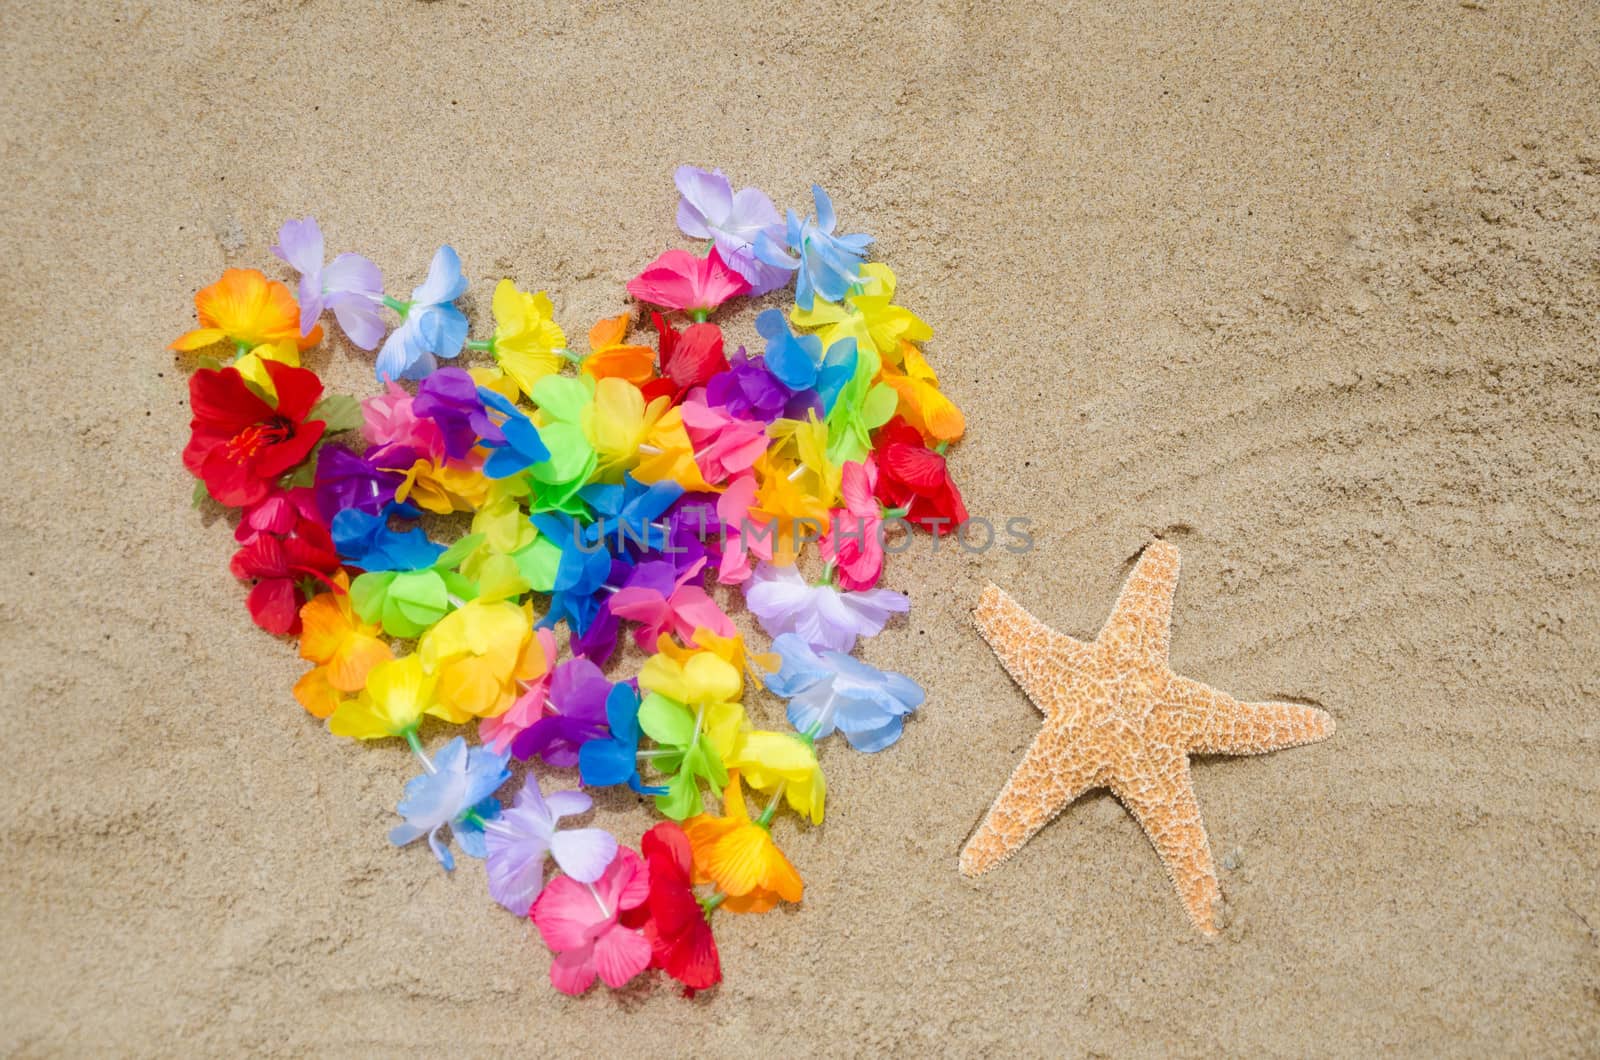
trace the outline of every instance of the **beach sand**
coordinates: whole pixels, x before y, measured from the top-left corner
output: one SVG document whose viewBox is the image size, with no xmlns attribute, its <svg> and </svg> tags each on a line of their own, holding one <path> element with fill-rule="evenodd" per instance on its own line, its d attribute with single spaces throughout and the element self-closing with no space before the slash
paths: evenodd
<svg viewBox="0 0 1600 1060">
<path fill-rule="evenodd" d="M 1586 1054 L 1600 1049 L 1600 562 L 1600 80 L 1600 7 L 1590 4 L 1135 5 L 918 3 L 819 6 L 262 2 L 8 3 L 0 52 L 6 502 L 0 505 L 0 678 L 8 762 L 0 774 L 0 1054 L 758 1055 L 1000 1051 L 1061 1055 Z M 253 628 L 229 573 L 230 521 L 188 504 L 186 363 L 164 347 L 192 324 L 191 295 L 230 265 L 281 271 L 266 251 L 281 220 L 314 212 L 333 249 L 367 253 L 403 293 L 445 240 L 461 251 L 480 322 L 497 277 L 550 290 L 570 335 L 623 308 L 623 282 L 678 236 L 670 174 L 680 162 L 717 166 L 800 208 L 814 179 L 900 276 L 900 300 L 935 326 L 927 354 L 970 426 L 951 463 L 975 515 L 1032 520 L 1032 553 L 928 551 L 893 559 L 887 581 L 915 605 L 863 653 L 926 684 L 929 699 L 894 749 L 872 757 L 829 745 L 827 823 L 778 833 L 808 885 L 803 905 L 761 917 L 717 917 L 726 983 L 689 1001 L 665 982 L 568 1000 L 549 987 L 544 946 L 486 896 L 481 862 L 443 874 L 424 851 L 385 842 L 410 756 L 332 738 L 291 699 L 296 650 Z M 1173 669 L 1245 698 L 1315 702 L 1338 719 L 1332 741 L 1255 759 L 1198 759 L 1192 771 L 1228 905 L 1219 939 L 1193 932 L 1144 834 L 1109 794 L 1086 796 L 989 877 L 960 878 L 956 855 L 1040 724 L 972 628 L 967 613 L 990 580 L 1064 633 L 1093 637 L 1137 551 L 1158 534 L 1182 548 Z M 335 343 L 308 360 L 336 390 L 371 392 L 370 361 Z M 596 817 L 631 841 L 655 818 L 629 796 L 604 795 Z M 780 722 L 773 699 L 751 698 L 757 719 Z M 745 309 L 726 326 L 754 339 Z"/>
</svg>

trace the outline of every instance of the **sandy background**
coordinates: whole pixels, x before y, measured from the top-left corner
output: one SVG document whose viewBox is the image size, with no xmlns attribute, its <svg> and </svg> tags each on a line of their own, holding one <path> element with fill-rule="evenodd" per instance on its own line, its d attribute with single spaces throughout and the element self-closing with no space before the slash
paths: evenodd
<svg viewBox="0 0 1600 1060">
<path fill-rule="evenodd" d="M 260 1052 L 794 1055 L 866 1049 L 1092 1054 L 1591 1053 L 1600 1047 L 1600 685 L 1596 506 L 1600 489 L 1600 9 L 1592 4 L 1221 4 L 1016 7 L 952 3 L 797 6 L 412 3 L 13 3 L 0 7 L 4 482 L 0 514 L 0 690 L 7 725 L 0 793 L 0 1053 Z M 487 900 L 478 863 L 445 877 L 420 849 L 396 853 L 383 840 L 408 757 L 329 738 L 289 697 L 299 660 L 251 626 L 229 575 L 227 522 L 189 509 L 184 370 L 162 347 L 191 324 L 190 295 L 228 265 L 274 267 L 266 248 L 282 218 L 314 211 L 335 248 L 368 253 L 403 293 L 446 239 L 461 251 L 481 309 L 497 276 L 549 287 L 570 333 L 619 308 L 624 279 L 676 237 L 670 170 L 682 160 L 718 166 L 794 205 L 816 178 L 900 274 L 903 300 L 936 326 L 929 356 L 972 425 L 953 462 L 974 513 L 1035 520 L 1037 552 L 902 559 L 890 577 L 917 605 L 866 654 L 923 680 L 931 700 L 894 751 L 870 759 L 830 748 L 827 825 L 786 839 L 809 890 L 797 911 L 718 922 L 727 984 L 690 1003 L 665 986 L 567 1001 L 547 987 L 543 947 Z M 1228 903 L 1228 928 L 1214 943 L 1192 933 L 1143 834 L 1109 795 L 1078 803 L 1002 870 L 974 885 L 956 875 L 956 853 L 1038 727 L 1037 717 L 964 620 L 987 578 L 1066 632 L 1094 635 L 1135 552 L 1156 532 L 1183 548 L 1174 668 L 1247 698 L 1302 698 L 1338 717 L 1333 742 L 1254 760 L 1202 760 L 1194 773 Z M 367 364 L 340 352 L 311 360 L 335 388 L 367 386 Z M 631 839 L 648 818 L 619 796 L 601 814 Z"/>
</svg>

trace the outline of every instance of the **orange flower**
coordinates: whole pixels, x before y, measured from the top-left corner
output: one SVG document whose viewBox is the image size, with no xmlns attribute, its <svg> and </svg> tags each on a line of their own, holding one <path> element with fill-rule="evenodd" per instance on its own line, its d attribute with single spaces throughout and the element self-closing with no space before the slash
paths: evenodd
<svg viewBox="0 0 1600 1060">
<path fill-rule="evenodd" d="M 895 390 L 899 397 L 898 414 L 934 442 L 952 442 L 964 433 L 964 416 L 956 405 L 938 389 L 938 380 L 918 349 L 910 343 L 902 341 L 900 348 L 904 370 L 903 374 L 886 364 L 882 370 L 881 379 Z"/>
<path fill-rule="evenodd" d="M 640 387 L 656 377 L 655 367 L 656 353 L 651 347 L 626 344 L 625 340 L 630 321 L 628 312 L 615 317 L 601 320 L 592 327 L 589 333 L 590 355 L 583 361 L 582 370 L 596 379 L 608 377 L 622 378 Z"/>
<path fill-rule="evenodd" d="M 302 629 L 300 651 L 302 657 L 317 664 L 298 681 L 294 689 L 295 696 L 309 713 L 319 718 L 327 718 L 338 705 L 343 695 L 358 692 L 365 686 L 368 672 L 372 667 L 393 657 L 389 646 L 380 636 L 379 627 L 362 622 L 354 613 L 348 592 L 349 580 L 347 573 L 341 569 L 333 577 L 338 590 L 317 594 L 301 608 Z"/>
<path fill-rule="evenodd" d="M 323 332 L 319 323 L 306 335 L 301 335 L 299 307 L 289 289 L 282 283 L 268 280 L 259 270 L 226 269 L 219 281 L 196 292 L 195 304 L 200 327 L 185 334 L 171 344 L 170 349 L 182 351 L 197 350 L 226 340 L 234 344 L 240 353 L 250 352 L 263 345 L 282 350 L 286 354 L 296 354 L 320 341 Z M 274 357 L 294 364 L 286 357 Z"/>
<path fill-rule="evenodd" d="M 724 797 L 724 817 L 703 814 L 689 819 L 683 826 L 692 848 L 694 883 L 715 883 L 728 897 L 724 904 L 730 911 L 759 913 L 772 909 L 779 900 L 798 902 L 802 897 L 803 881 L 773 840 L 764 822 L 753 822 L 748 816 L 738 772 L 733 770 Z"/>
</svg>

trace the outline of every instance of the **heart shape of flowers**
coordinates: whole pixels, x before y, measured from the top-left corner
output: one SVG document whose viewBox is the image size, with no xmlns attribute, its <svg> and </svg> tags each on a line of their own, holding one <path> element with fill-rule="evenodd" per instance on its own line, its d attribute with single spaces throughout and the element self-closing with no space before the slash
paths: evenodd
<svg viewBox="0 0 1600 1060">
<path fill-rule="evenodd" d="M 245 604 L 263 630 L 294 637 L 311 668 L 293 688 L 296 700 L 338 737 L 405 742 L 423 771 L 406 784 L 390 840 L 399 847 L 423 838 L 447 871 L 459 851 L 486 860 L 490 897 L 533 923 L 552 953 L 551 983 L 575 995 L 599 980 L 616 989 L 655 966 L 694 992 L 721 981 L 712 911 L 761 912 L 802 898 L 803 882 L 772 836 L 781 809 L 817 824 L 827 794 L 816 747 L 836 730 L 854 750 L 877 753 L 897 742 L 924 693 L 909 676 L 877 670 L 849 653 L 910 606 L 906 596 L 881 587 L 887 533 L 954 530 L 968 518 L 943 456 L 965 426 L 919 349 L 933 331 L 896 299 L 895 273 L 866 257 L 869 236 L 839 233 L 831 199 L 814 186 L 815 217 L 781 216 L 759 189 L 734 190 L 723 173 L 679 167 L 677 225 L 701 248 L 666 250 L 626 286 L 650 312 L 654 343 L 635 343 L 631 310 L 594 324 L 584 352 L 572 349 L 548 296 L 500 279 L 492 297 L 493 332 L 478 340 L 457 302 L 469 287 L 457 253 L 442 246 L 408 300 L 386 295 L 379 267 L 352 252 L 328 259 L 314 218 L 286 222 L 272 251 L 298 274 L 298 292 L 256 270 L 230 269 L 194 297 L 199 324 L 171 348 L 202 353 L 190 383 L 192 425 L 183 465 L 198 479 L 195 498 L 238 511 L 233 574 L 250 585 Z M 623 785 L 650 797 L 663 817 L 632 850 L 602 829 L 571 824 L 593 808 L 583 790 L 542 791 L 539 774 L 575 770 L 583 788 Z M 354 347 L 375 352 L 379 392 L 363 399 L 327 393 L 299 355 L 323 339 L 327 313 Z M 762 353 L 731 352 L 715 316 L 736 299 L 766 296 L 794 283 L 794 306 L 755 317 Z M 743 693 L 763 688 L 788 701 L 789 732 L 752 725 Z M 737 586 L 773 651 L 752 651 L 717 597 Z M 649 658 L 633 677 L 607 676 L 625 627 Z M 427 752 L 420 732 L 425 719 L 478 729 Z M 508 808 L 497 800 L 513 758 L 535 761 Z M 457 516 L 465 531 L 449 543 L 431 537 L 422 516 Z M 746 788 L 768 799 L 752 817 Z"/>
</svg>

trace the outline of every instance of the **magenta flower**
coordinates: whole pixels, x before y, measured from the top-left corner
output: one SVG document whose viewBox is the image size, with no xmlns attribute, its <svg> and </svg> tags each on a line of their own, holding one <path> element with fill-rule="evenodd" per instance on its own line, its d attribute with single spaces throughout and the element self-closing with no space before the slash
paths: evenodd
<svg viewBox="0 0 1600 1060">
<path fill-rule="evenodd" d="M 864 463 L 849 461 L 843 465 L 840 490 L 845 507 L 833 510 L 828 533 L 819 541 L 819 550 L 824 559 L 835 566 L 837 583 L 846 590 L 873 589 L 881 575 L 884 559 L 882 514 L 876 495 L 877 468 L 870 454 Z"/>
<path fill-rule="evenodd" d="M 568 876 L 558 876 L 548 884 L 533 905 L 530 914 L 546 945 L 556 954 L 550 969 L 551 984 L 564 993 L 576 996 L 587 990 L 598 976 L 610 989 L 620 988 L 649 966 L 652 954 L 651 945 L 639 931 L 622 925 L 622 914 L 641 907 L 647 899 L 650 887 L 643 860 L 633 851 L 622 847 L 596 882 L 587 884 Z"/>
<path fill-rule="evenodd" d="M 701 586 L 688 583 L 704 568 L 705 560 L 701 559 L 680 572 L 667 559 L 641 563 L 609 601 L 610 610 L 619 618 L 640 623 L 635 632 L 636 643 L 645 653 L 655 653 L 660 634 L 671 632 L 688 644 L 698 628 L 705 628 L 719 636 L 731 637 L 737 632 L 731 620 Z"/>
<path fill-rule="evenodd" d="M 749 292 L 749 283 L 725 264 L 714 247 L 706 258 L 699 258 L 689 252 L 677 249 L 666 251 L 627 284 L 627 291 L 640 301 L 670 309 L 686 311 L 700 320 L 728 299 Z"/>
<path fill-rule="evenodd" d="M 704 390 L 695 390 L 681 406 L 682 419 L 688 436 L 694 448 L 695 461 L 707 484 L 716 485 L 752 468 L 766 450 L 768 443 L 764 424 L 756 420 L 740 418 L 725 409 L 706 404 Z"/>
<path fill-rule="evenodd" d="M 755 256 L 754 245 L 763 231 L 777 241 L 784 238 L 784 221 L 771 201 L 759 188 L 747 187 L 735 193 L 725 175 L 719 169 L 708 171 L 685 165 L 676 170 L 674 179 L 681 196 L 677 217 L 681 231 L 693 238 L 714 240 L 723 260 L 750 284 L 752 297 L 765 294 L 786 284 L 793 275 L 790 270 L 765 263 Z"/>
<path fill-rule="evenodd" d="M 354 344 L 365 350 L 375 349 L 387 330 L 379 311 L 383 296 L 381 271 L 368 258 L 352 253 L 341 254 L 324 267 L 324 238 L 314 217 L 285 221 L 270 251 L 301 273 L 298 291 L 302 334 L 309 334 L 324 310 L 332 310 L 339 325 Z"/>
<path fill-rule="evenodd" d="M 859 636 L 875 636 L 893 614 L 909 611 L 909 599 L 902 594 L 880 588 L 862 592 L 842 592 L 827 584 L 810 585 L 794 566 L 778 567 L 762 562 L 744 587 L 747 605 L 768 634 L 775 637 L 785 633 L 796 633 L 809 647 L 849 653 Z"/>
</svg>

